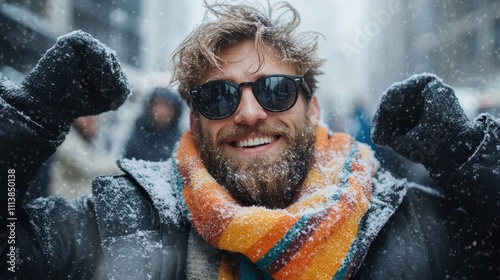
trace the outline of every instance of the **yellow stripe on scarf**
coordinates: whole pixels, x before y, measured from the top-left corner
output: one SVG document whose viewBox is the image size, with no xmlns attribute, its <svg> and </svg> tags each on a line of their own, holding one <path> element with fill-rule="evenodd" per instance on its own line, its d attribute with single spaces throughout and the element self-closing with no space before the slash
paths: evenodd
<svg viewBox="0 0 500 280">
<path fill-rule="evenodd" d="M 331 235 L 328 236 L 326 241 L 322 241 L 322 237 L 327 235 L 325 226 L 319 228 L 311 237 L 311 242 L 304 246 L 301 251 L 294 258 L 284 269 L 280 270 L 278 274 L 272 275 L 277 279 L 330 279 L 340 267 L 344 258 L 347 254 L 358 232 L 358 224 L 368 207 L 367 200 L 366 202 L 357 204 L 354 212 L 346 218 L 340 230 L 332 230 Z M 318 246 L 322 248 L 312 255 L 312 254 Z M 330 217 L 333 219 L 336 217 Z"/>
<path fill-rule="evenodd" d="M 220 240 L 219 246 L 222 248 L 228 248 L 230 247 L 239 252 L 246 252 L 253 244 L 257 243 L 262 236 L 266 236 L 274 228 L 277 223 L 280 223 L 280 228 L 284 226 L 284 224 L 292 224 L 296 221 L 292 217 L 283 212 L 282 213 L 278 212 L 271 213 L 264 208 L 252 207 L 245 208 L 236 216 L 235 216 L 226 228 Z M 249 218 L 253 218 L 252 223 L 248 222 Z M 259 227 L 255 227 L 255 223 L 259 225 Z"/>
</svg>

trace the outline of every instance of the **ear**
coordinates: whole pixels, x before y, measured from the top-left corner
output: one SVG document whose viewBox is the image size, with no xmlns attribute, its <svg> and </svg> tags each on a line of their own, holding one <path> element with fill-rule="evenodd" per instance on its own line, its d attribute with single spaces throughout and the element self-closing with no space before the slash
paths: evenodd
<svg viewBox="0 0 500 280">
<path fill-rule="evenodd" d="M 320 116 L 321 112 L 320 111 L 320 107 L 317 99 L 315 95 L 313 95 L 309 103 L 309 109 L 308 107 L 310 120 L 313 125 L 316 126 L 319 124 Z"/>
</svg>

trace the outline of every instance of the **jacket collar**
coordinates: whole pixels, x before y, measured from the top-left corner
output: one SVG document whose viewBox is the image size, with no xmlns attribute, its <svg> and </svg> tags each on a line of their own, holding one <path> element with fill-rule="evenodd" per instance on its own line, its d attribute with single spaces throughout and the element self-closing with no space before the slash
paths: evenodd
<svg viewBox="0 0 500 280">
<path fill-rule="evenodd" d="M 149 197 L 152 200 L 154 207 L 158 210 L 162 224 L 180 225 L 184 224 L 185 218 L 179 206 L 179 201 L 176 196 L 175 187 L 175 179 L 173 170 L 172 159 L 168 159 L 167 161 L 156 162 L 131 159 L 122 159 L 117 162 L 118 166 L 126 173 L 132 177 L 146 192 Z"/>
</svg>

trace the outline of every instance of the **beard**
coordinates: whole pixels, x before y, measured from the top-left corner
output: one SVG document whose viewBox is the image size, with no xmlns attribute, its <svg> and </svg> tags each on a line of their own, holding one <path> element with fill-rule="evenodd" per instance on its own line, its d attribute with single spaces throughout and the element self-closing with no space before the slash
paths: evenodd
<svg viewBox="0 0 500 280">
<path fill-rule="evenodd" d="M 232 196 L 244 205 L 263 206 L 270 209 L 287 207 L 291 204 L 297 191 L 302 184 L 310 168 L 314 151 L 315 135 L 315 129 L 308 117 L 300 118 L 300 120 L 296 125 L 295 135 L 291 133 L 289 128 L 283 125 L 274 125 L 260 124 L 252 127 L 244 126 L 237 126 L 232 129 L 221 132 L 215 142 L 211 140 L 209 134 L 198 125 L 200 138 L 198 142 L 201 158 L 212 177 L 227 190 Z M 225 139 L 232 137 L 247 135 L 252 132 L 268 135 L 280 135 L 285 141 L 285 148 L 277 155 L 256 156 L 250 159 L 230 155 L 224 148 Z"/>
</svg>

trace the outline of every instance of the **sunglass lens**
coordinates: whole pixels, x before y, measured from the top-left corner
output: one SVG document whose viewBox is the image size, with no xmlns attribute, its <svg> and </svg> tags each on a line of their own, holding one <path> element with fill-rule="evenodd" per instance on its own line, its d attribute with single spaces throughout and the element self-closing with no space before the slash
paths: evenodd
<svg viewBox="0 0 500 280">
<path fill-rule="evenodd" d="M 258 100 L 261 105 L 266 109 L 270 111 L 279 112 L 284 111 L 289 109 L 293 106 L 296 101 L 297 95 L 297 88 L 295 82 L 289 78 L 285 77 L 267 77 L 258 83 L 254 85 L 254 90 Z"/>
<path fill-rule="evenodd" d="M 212 119 L 222 119 L 227 117 L 234 113 L 236 109 L 239 102 L 239 94 L 238 90 L 233 86 L 229 84 L 217 82 L 215 83 L 205 85 L 201 90 L 200 90 L 197 103 L 198 109 L 205 117 Z"/>
</svg>

